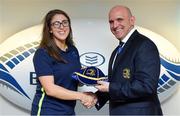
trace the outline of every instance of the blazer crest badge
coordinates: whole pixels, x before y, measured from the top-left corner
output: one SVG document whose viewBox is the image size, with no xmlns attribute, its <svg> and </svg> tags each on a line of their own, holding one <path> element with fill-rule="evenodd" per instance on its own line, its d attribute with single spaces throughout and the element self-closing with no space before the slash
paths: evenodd
<svg viewBox="0 0 180 116">
<path fill-rule="evenodd" d="M 123 68 L 123 76 L 125 79 L 129 79 L 131 75 L 130 74 L 130 69 L 129 68 L 125 68 L 124 70 Z"/>
</svg>

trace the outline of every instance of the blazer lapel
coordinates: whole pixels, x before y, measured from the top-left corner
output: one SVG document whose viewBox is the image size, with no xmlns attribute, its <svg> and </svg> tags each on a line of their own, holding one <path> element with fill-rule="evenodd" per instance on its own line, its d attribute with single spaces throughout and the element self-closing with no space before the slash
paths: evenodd
<svg viewBox="0 0 180 116">
<path fill-rule="evenodd" d="M 118 48 L 118 45 L 113 52 L 110 58 L 108 68 L 108 78 L 110 79 L 111 78 L 112 70 L 112 66 L 114 58 L 115 58 L 116 52 Z"/>
<path fill-rule="evenodd" d="M 138 33 L 137 31 L 136 31 L 134 32 L 133 33 L 125 44 L 125 45 L 122 50 L 121 53 L 118 54 L 115 61 L 113 70 L 111 71 L 114 72 L 119 64 L 120 66 L 121 64 L 121 60 L 124 56 L 126 52 L 127 53 L 128 52 L 128 48 L 131 47 L 131 43 L 137 32 Z"/>
</svg>

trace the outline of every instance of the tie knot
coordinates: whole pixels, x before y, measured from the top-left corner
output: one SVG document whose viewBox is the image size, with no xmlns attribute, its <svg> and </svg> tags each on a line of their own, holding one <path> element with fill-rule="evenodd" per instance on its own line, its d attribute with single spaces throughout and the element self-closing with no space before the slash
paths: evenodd
<svg viewBox="0 0 180 116">
<path fill-rule="evenodd" d="M 124 43 L 125 42 L 120 41 L 119 44 L 120 47 L 122 47 Z"/>
<path fill-rule="evenodd" d="M 119 43 L 119 47 L 117 51 L 117 55 L 118 54 L 121 52 L 123 44 L 125 43 L 121 41 Z"/>
</svg>

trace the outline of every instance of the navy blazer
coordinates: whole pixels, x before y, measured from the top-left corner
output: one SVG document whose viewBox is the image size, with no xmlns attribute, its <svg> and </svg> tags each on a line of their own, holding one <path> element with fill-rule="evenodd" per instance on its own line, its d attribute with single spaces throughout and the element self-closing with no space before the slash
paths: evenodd
<svg viewBox="0 0 180 116">
<path fill-rule="evenodd" d="M 114 65 L 113 70 L 112 67 L 112 63 L 117 51 L 118 47 L 114 50 L 109 61 L 108 76 L 110 84 L 109 87 L 109 93 L 99 92 L 99 91 L 96 93 L 98 97 L 98 102 L 95 107 L 99 110 L 109 99 L 109 109 L 110 115 L 162 115 L 162 112 L 157 94 L 157 90 L 160 71 L 160 59 L 158 50 L 155 44 L 149 39 L 135 30 L 128 40 L 125 44 L 120 54 L 117 55 Z"/>
</svg>

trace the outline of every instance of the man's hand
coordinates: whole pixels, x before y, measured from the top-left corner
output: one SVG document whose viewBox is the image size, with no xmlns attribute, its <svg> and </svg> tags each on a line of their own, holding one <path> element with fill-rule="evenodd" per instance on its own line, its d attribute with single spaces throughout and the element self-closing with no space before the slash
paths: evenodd
<svg viewBox="0 0 180 116">
<path fill-rule="evenodd" d="M 99 91 L 104 92 L 109 92 L 109 82 L 103 81 L 97 81 L 97 84 L 99 84 L 94 87 L 97 88 Z"/>
<path fill-rule="evenodd" d="M 95 105 L 97 101 L 97 99 L 96 94 L 95 94 L 91 92 L 83 92 L 83 97 L 81 101 L 81 102 L 86 108 L 90 108 L 94 106 L 95 106 Z"/>
</svg>

